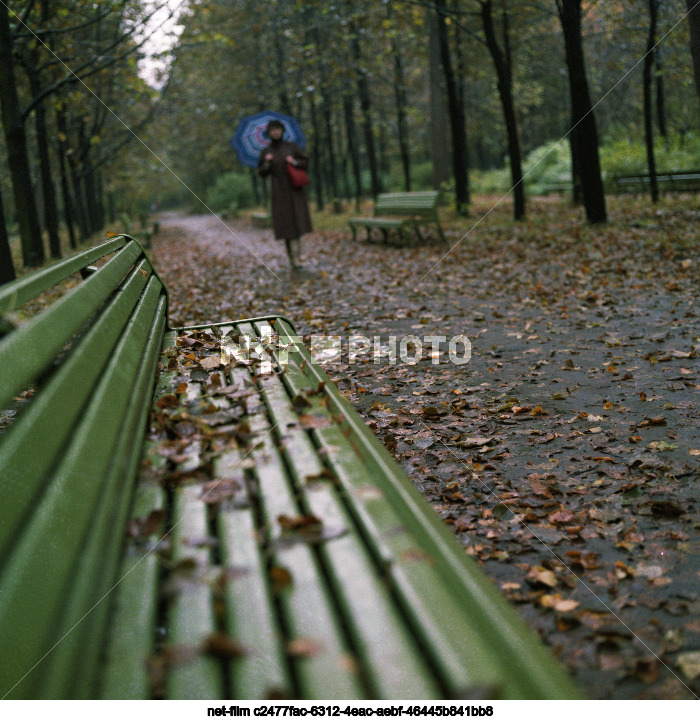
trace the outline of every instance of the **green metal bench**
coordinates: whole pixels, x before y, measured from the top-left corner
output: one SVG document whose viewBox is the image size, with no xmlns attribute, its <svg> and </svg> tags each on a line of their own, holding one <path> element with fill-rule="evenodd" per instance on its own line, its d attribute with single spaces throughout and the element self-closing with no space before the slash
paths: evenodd
<svg viewBox="0 0 700 721">
<path fill-rule="evenodd" d="M 472 560 L 295 336 L 293 326 L 283 318 L 252 319 L 187 329 L 167 328 L 168 291 L 137 242 L 122 236 L 0 288 L 0 313 L 17 327 L 0 340 L 2 432 L 0 436 L 0 698 L 163 698 L 244 699 L 287 698 L 572 698 L 578 693 L 565 673 Z M 46 290 L 54 301 L 31 318 L 21 315 Z"/>
<path fill-rule="evenodd" d="M 656 174 L 658 187 L 661 192 L 700 192 L 700 171 L 676 171 Z M 620 175 L 612 177 L 612 191 L 618 193 L 642 193 L 650 191 L 650 176 L 646 174 L 638 174 L 636 175 Z"/>
<path fill-rule="evenodd" d="M 378 195 L 374 207 L 374 216 L 350 218 L 349 222 L 353 235 L 353 240 L 357 240 L 357 228 L 365 228 L 367 232 L 367 240 L 371 239 L 371 233 L 373 229 L 381 230 L 383 241 L 388 242 L 390 231 L 396 231 L 402 240 L 406 240 L 413 233 L 417 234 L 420 240 L 425 240 L 420 228 L 429 225 L 434 225 L 442 242 L 447 243 L 439 221 L 438 211 L 439 191 L 423 191 L 419 192 L 388 193 Z"/>
</svg>

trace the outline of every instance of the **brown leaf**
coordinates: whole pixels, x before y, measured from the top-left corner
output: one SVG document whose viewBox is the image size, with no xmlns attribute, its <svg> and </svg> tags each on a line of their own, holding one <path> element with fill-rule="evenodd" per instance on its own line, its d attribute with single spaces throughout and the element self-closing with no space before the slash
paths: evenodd
<svg viewBox="0 0 700 721">
<path fill-rule="evenodd" d="M 277 520 L 279 524 L 284 531 L 300 531 L 317 532 L 321 528 L 323 524 L 322 520 L 312 514 L 293 516 L 294 517 L 283 514 L 278 516 Z"/>
<path fill-rule="evenodd" d="M 645 416 L 645 420 L 638 424 L 638 427 L 642 428 L 646 427 L 657 426 L 666 426 L 668 421 L 662 416 L 658 416 L 650 418 L 646 417 Z"/>
<path fill-rule="evenodd" d="M 170 394 L 166 395 L 162 396 L 156 401 L 156 406 L 159 408 L 170 408 L 178 406 L 179 400 L 176 395 Z"/>
<path fill-rule="evenodd" d="M 317 429 L 328 427 L 331 425 L 331 421 L 325 416 L 317 415 L 305 414 L 298 417 L 300 425 L 306 430 Z"/>
<path fill-rule="evenodd" d="M 244 487 L 241 481 L 233 478 L 222 478 L 204 484 L 200 497 L 203 502 L 209 504 L 215 504 L 233 496 Z"/>
<path fill-rule="evenodd" d="M 202 653 L 224 659 L 240 658 L 250 654 L 250 650 L 243 644 L 222 632 L 218 632 L 207 637 L 204 642 L 202 648 Z"/>
<path fill-rule="evenodd" d="M 526 576 L 526 581 L 533 586 L 543 586 L 551 588 L 555 587 L 558 583 L 555 575 L 552 571 L 539 566 L 531 567 Z"/>
<path fill-rule="evenodd" d="M 160 530 L 165 519 L 165 512 L 159 509 L 151 512 L 148 516 L 135 518 L 128 522 L 126 532 L 129 537 L 136 538 L 143 538 L 153 534 Z"/>
<path fill-rule="evenodd" d="M 548 516 L 548 520 L 553 524 L 558 525 L 569 524 L 575 517 L 574 513 L 566 509 L 562 509 L 553 513 Z"/>
<path fill-rule="evenodd" d="M 298 638 L 288 642 L 286 649 L 287 655 L 294 657 L 306 657 L 315 656 L 321 653 L 322 649 L 321 645 L 312 639 L 304 638 Z"/>
<path fill-rule="evenodd" d="M 286 568 L 279 566 L 275 566 L 270 569 L 269 574 L 272 584 L 273 592 L 277 593 L 282 589 L 292 584 L 293 579 L 291 573 Z"/>
</svg>

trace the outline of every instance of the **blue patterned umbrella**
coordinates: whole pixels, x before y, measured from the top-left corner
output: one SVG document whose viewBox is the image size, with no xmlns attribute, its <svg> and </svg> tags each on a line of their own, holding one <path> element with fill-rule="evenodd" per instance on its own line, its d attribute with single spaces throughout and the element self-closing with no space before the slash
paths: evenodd
<svg viewBox="0 0 700 721">
<path fill-rule="evenodd" d="M 240 162 L 251 167 L 257 167 L 259 155 L 262 149 L 266 147 L 270 141 L 266 131 L 267 124 L 274 119 L 280 120 L 285 126 L 284 140 L 295 143 L 300 147 L 304 147 L 306 140 L 296 119 L 273 111 L 268 110 L 243 118 L 240 122 L 231 141 L 232 146 L 236 151 Z"/>
</svg>

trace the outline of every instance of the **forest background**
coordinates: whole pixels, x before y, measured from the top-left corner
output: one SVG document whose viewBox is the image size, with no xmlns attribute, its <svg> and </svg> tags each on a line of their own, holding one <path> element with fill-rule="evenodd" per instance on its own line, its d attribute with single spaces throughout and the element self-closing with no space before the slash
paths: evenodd
<svg viewBox="0 0 700 721">
<path fill-rule="evenodd" d="M 103 3 L 2 0 L 0 6 L 0 94 L 5 145 L 0 148 L 0 281 L 10 280 L 17 268 L 36 266 L 120 219 L 125 228 L 152 208 L 186 207 L 231 212 L 265 204 L 265 191 L 252 170 L 240 165 L 229 142 L 240 118 L 268 107 L 296 117 L 304 128 L 313 162 L 313 196 L 318 211 L 389 190 L 416 190 L 441 186 L 456 212 L 467 213 L 473 193 L 512 191 L 515 218 L 526 214 L 526 196 L 559 188 L 572 181 L 590 222 L 606 220 L 604 190 L 614 174 L 699 168 L 700 8 L 696 0 L 544 1 L 491 0 L 334 2 L 278 0 L 196 1 L 177 3 L 112 0 Z"/>
</svg>

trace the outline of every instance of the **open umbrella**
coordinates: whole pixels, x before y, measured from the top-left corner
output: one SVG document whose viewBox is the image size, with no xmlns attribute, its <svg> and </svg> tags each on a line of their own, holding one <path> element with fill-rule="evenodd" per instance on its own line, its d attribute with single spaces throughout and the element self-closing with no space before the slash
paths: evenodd
<svg viewBox="0 0 700 721">
<path fill-rule="evenodd" d="M 304 147 L 306 140 L 297 121 L 292 117 L 272 111 L 267 110 L 250 116 L 244 117 L 240 122 L 231 141 L 241 163 L 251 167 L 257 167 L 259 155 L 262 149 L 268 145 L 270 141 L 266 131 L 267 124 L 274 119 L 280 120 L 285 126 L 284 140 L 295 143 L 300 147 Z"/>
</svg>

